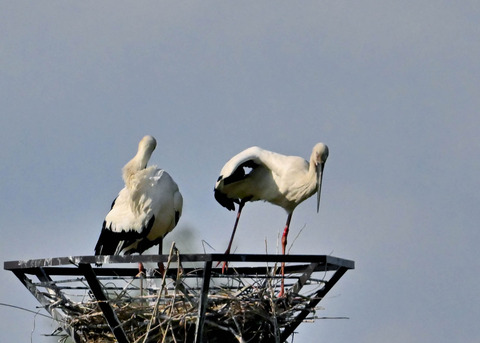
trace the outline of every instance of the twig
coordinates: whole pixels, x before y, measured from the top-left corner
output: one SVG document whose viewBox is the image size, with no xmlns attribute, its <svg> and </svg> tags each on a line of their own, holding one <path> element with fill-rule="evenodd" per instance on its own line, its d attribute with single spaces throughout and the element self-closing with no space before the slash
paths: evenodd
<svg viewBox="0 0 480 343">
<path fill-rule="evenodd" d="M 300 229 L 298 233 L 295 237 L 290 245 L 289 250 L 288 248 L 288 253 L 289 255 L 290 251 L 292 248 L 294 244 L 302 232 L 306 227 L 306 224 L 304 224 L 304 226 Z"/>
<path fill-rule="evenodd" d="M 155 303 L 151 319 L 148 324 L 147 327 L 147 332 L 144 339 L 144 343 L 146 343 L 150 330 L 152 323 L 157 320 L 156 319 L 158 310 L 159 303 L 166 284 L 166 280 L 167 270 L 169 269 L 175 245 L 175 242 L 172 242 L 166 269 L 164 272 L 162 279 L 162 284 L 161 288 L 158 293 L 157 299 Z"/>
<path fill-rule="evenodd" d="M 13 308 L 28 312 L 51 319 L 51 317 L 50 316 L 39 313 L 39 311 L 33 311 L 28 309 L 13 305 L 4 303 L 0 303 L 0 306 L 12 307 Z"/>
<path fill-rule="evenodd" d="M 207 247 L 209 247 L 214 251 L 216 251 L 207 241 L 202 239 L 202 245 L 205 255 L 206 253 L 205 244 L 209 246 Z"/>
</svg>

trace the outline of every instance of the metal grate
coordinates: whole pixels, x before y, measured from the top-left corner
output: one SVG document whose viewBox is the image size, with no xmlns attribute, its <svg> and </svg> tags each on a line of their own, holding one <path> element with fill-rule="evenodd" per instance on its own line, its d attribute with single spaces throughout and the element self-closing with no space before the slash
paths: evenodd
<svg viewBox="0 0 480 343">
<path fill-rule="evenodd" d="M 215 337 L 224 342 L 238 342 L 240 337 L 266 342 L 284 342 L 305 319 L 314 317 L 316 306 L 347 270 L 354 269 L 354 261 L 323 255 L 197 254 L 177 254 L 168 255 L 124 256 L 80 256 L 4 262 L 4 269 L 12 271 L 59 325 L 76 342 L 132 342 L 141 338 L 141 342 L 169 341 L 168 336 L 181 335 L 181 339 L 192 342 L 213 342 Z M 281 262 L 286 262 L 285 273 L 286 297 L 278 298 L 281 277 L 279 271 Z M 139 270 L 137 266 L 140 262 L 146 265 L 153 264 L 141 278 L 137 276 Z M 223 274 L 216 262 L 229 260 L 229 267 Z M 168 263 L 165 275 L 159 272 L 157 263 Z M 227 311 L 232 318 L 226 318 Z"/>
</svg>

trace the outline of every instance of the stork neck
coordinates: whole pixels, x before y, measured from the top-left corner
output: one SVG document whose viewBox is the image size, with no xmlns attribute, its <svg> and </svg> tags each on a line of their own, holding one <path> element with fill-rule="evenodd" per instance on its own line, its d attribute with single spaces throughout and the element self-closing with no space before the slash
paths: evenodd
<svg viewBox="0 0 480 343">
<path fill-rule="evenodd" d="M 132 178 L 135 174 L 137 172 L 141 170 L 145 169 L 151 155 L 151 151 L 141 149 L 137 153 L 134 158 L 125 165 L 123 169 L 123 178 L 126 185 L 128 187 Z"/>
<path fill-rule="evenodd" d="M 310 160 L 307 176 L 307 178 L 308 182 L 311 187 L 311 191 L 314 192 L 315 192 L 318 186 L 317 183 L 317 168 L 316 163 L 313 157 Z"/>
<path fill-rule="evenodd" d="M 313 157 L 310 160 L 309 166 L 308 173 L 309 178 L 315 178 L 316 174 L 316 162 Z"/>
</svg>

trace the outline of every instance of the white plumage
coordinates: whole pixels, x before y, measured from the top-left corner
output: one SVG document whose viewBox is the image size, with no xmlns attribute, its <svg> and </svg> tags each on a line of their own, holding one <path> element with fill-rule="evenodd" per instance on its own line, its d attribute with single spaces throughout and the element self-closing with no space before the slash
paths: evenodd
<svg viewBox="0 0 480 343">
<path fill-rule="evenodd" d="M 242 209 L 247 201 L 254 201 L 263 200 L 279 206 L 285 209 L 288 215 L 284 233 L 282 237 L 282 253 L 285 254 L 289 226 L 293 211 L 303 201 L 317 193 L 317 213 L 319 209 L 323 170 L 329 151 L 327 145 L 318 142 L 314 147 L 309 161 L 297 156 L 287 156 L 255 147 L 248 148 L 231 158 L 224 166 L 216 183 L 214 193 L 216 200 L 223 206 L 230 210 L 236 209 L 234 203 L 238 203 L 238 211 L 231 238 L 225 254 L 229 254 Z"/>
<path fill-rule="evenodd" d="M 167 172 L 154 166 L 146 167 L 151 155 L 156 146 L 156 140 L 151 136 L 146 136 L 139 142 L 138 151 L 134 158 L 123 167 L 123 178 L 126 186 L 120 191 L 104 221 L 101 233 L 95 248 L 95 255 L 131 254 L 136 252 L 140 254 L 152 246 L 160 244 L 160 255 L 162 238 L 175 227 L 182 213 L 183 199 L 175 182 Z"/>
</svg>

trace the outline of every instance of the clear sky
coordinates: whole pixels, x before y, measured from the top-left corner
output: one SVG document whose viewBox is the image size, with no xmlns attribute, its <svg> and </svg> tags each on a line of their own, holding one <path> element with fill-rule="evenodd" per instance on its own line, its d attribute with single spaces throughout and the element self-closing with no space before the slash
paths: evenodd
<svg viewBox="0 0 480 343">
<path fill-rule="evenodd" d="M 177 182 L 185 199 L 183 217 L 167 241 L 175 240 L 181 252 L 202 252 L 201 239 L 221 253 L 226 247 L 235 217 L 213 199 L 213 187 L 223 164 L 233 155 L 253 144 L 285 154 L 309 157 L 314 144 L 322 140 L 331 148 L 324 175 L 321 208 L 317 215 L 314 196 L 299 206 L 292 217 L 291 232 L 292 238 L 305 226 L 290 253 L 327 254 L 354 260 L 357 268 L 344 276 L 322 303 L 321 316 L 348 316 L 348 320 L 322 320 L 301 325 L 295 343 L 326 342 L 477 342 L 480 336 L 478 294 L 479 253 L 480 97 L 480 6 L 478 1 L 197 1 L 139 1 L 1 1 L 0 6 L 0 233 L 0 261 L 76 255 L 91 255 L 110 203 L 122 187 L 121 168 L 135 154 L 138 142 L 146 133 L 156 137 L 158 145 L 150 161 L 167 170 Z M 266 239 L 272 254 L 287 216 L 282 209 L 262 202 L 246 205 L 233 247 L 239 252 L 264 253 Z M 0 306 L 0 342 L 53 342 L 45 336 L 56 327 L 53 322 L 30 313 Z M 1 270 L 0 302 L 37 310 L 38 302 L 10 272 Z M 193 240 L 181 241 L 186 234 Z"/>
</svg>

